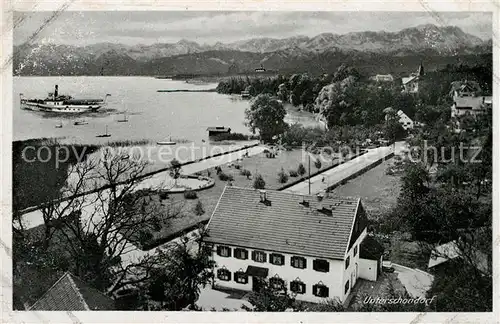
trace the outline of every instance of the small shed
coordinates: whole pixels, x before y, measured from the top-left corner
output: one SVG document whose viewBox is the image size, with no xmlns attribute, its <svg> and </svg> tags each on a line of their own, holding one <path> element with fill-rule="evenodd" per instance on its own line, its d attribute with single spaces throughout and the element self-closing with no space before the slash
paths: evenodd
<svg viewBox="0 0 500 324">
<path fill-rule="evenodd" d="M 368 235 L 363 241 L 360 245 L 360 250 L 359 261 L 360 265 L 359 270 L 359 277 L 366 280 L 372 281 L 376 281 L 381 271 L 382 260 L 384 251 L 384 247 L 372 236 Z"/>
<path fill-rule="evenodd" d="M 232 130 L 228 127 L 221 127 L 217 126 L 219 127 L 208 127 L 207 129 L 209 137 L 212 136 L 216 136 L 222 134 L 229 134 L 231 131 Z"/>
</svg>

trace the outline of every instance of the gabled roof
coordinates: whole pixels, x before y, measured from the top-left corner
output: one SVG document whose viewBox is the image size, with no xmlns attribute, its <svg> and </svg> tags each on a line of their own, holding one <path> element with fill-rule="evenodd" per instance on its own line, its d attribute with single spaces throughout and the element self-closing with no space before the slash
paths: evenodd
<svg viewBox="0 0 500 324">
<path fill-rule="evenodd" d="M 316 196 L 303 195 L 280 191 L 265 190 L 266 202 L 261 202 L 262 193 L 258 190 L 227 186 L 222 194 L 207 226 L 208 236 L 203 240 L 207 242 L 301 255 L 333 259 L 344 259 L 353 227 L 356 213 L 361 204 L 359 198 L 334 198 L 326 197 L 320 202 Z"/>
<path fill-rule="evenodd" d="M 42 297 L 31 306 L 29 310 L 34 311 L 64 311 L 108 310 L 115 310 L 114 300 L 100 292 L 98 290 L 87 285 L 77 277 L 68 272 L 66 272 Z"/>
<path fill-rule="evenodd" d="M 402 78 L 402 82 L 404 85 L 413 81 L 418 78 L 416 77 L 418 76 L 411 76 L 409 77 L 404 77 Z"/>
<path fill-rule="evenodd" d="M 452 96 L 454 91 L 471 91 L 480 92 L 481 88 L 478 82 L 476 81 L 472 81 L 466 80 L 464 81 L 453 81 L 451 84 L 450 96 L 451 94 Z"/>
</svg>

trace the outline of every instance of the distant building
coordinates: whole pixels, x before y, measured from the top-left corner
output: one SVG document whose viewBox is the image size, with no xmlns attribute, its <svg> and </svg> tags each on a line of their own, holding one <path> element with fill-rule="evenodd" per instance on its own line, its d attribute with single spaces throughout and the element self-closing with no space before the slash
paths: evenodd
<svg viewBox="0 0 500 324">
<path fill-rule="evenodd" d="M 227 127 L 222 127 L 216 126 L 218 127 L 208 127 L 207 129 L 209 137 L 218 135 L 223 134 L 227 134 L 231 132 L 231 128 Z"/>
<path fill-rule="evenodd" d="M 405 130 L 412 129 L 418 124 L 418 122 L 414 122 L 410 117 L 401 110 L 399 110 L 395 113 L 394 114 L 394 109 L 391 107 L 387 107 L 389 108 L 384 109 L 385 117 L 386 122 L 390 117 L 395 115 L 395 118 L 397 118 L 399 122 Z"/>
<path fill-rule="evenodd" d="M 393 76 L 391 74 L 383 75 L 377 74 L 377 75 L 372 77 L 372 81 L 373 80 L 377 82 L 393 82 L 394 80 Z"/>
<path fill-rule="evenodd" d="M 454 97 L 454 101 L 451 110 L 451 117 L 455 118 L 467 115 L 476 116 L 476 115 L 486 113 L 490 109 L 492 109 L 492 96 L 479 96 L 477 97 Z"/>
<path fill-rule="evenodd" d="M 101 310 L 112 310 L 116 309 L 114 300 L 96 289 L 85 284 L 82 280 L 68 272 L 67 272 L 38 300 L 28 309 L 31 311 L 78 311 Z"/>
<path fill-rule="evenodd" d="M 242 91 L 241 94 L 240 94 L 243 99 L 246 99 L 251 97 L 250 92 L 248 91 Z"/>
<path fill-rule="evenodd" d="M 480 86 L 478 82 L 475 81 L 471 81 L 466 80 L 462 81 L 455 81 L 451 83 L 451 86 L 450 95 L 452 98 L 465 97 L 476 97 L 480 95 L 482 91 Z"/>
<path fill-rule="evenodd" d="M 403 92 L 412 93 L 418 93 L 419 89 L 419 82 L 421 78 L 424 74 L 424 68 L 422 63 L 421 63 L 417 72 L 418 73 L 412 73 L 407 77 L 403 77 L 402 80 Z"/>
<path fill-rule="evenodd" d="M 451 118 L 457 118 L 468 115 L 474 116 L 485 113 L 492 108 L 492 96 L 481 96 L 482 91 L 478 82 L 464 80 L 466 81 L 456 81 L 451 83 L 450 95 L 453 99 L 453 103 L 451 109 Z"/>
<path fill-rule="evenodd" d="M 296 294 L 298 300 L 318 302 L 331 298 L 337 298 L 344 303 L 358 279 L 376 280 L 378 272 L 378 255 L 364 262 L 360 258 L 360 246 L 367 235 L 367 221 L 366 214 L 359 198 L 349 198 L 303 195 L 281 191 L 259 190 L 227 186 L 221 196 L 206 228 L 208 234 L 204 239 L 204 244 L 211 249 L 214 262 L 214 287 L 222 287 L 247 291 L 258 291 L 264 279 L 268 279 L 269 283 L 278 289 L 287 286 L 289 290 Z"/>
<path fill-rule="evenodd" d="M 256 68 L 255 71 L 256 72 L 266 72 L 266 70 L 261 64 L 261 67 L 260 68 Z"/>
</svg>

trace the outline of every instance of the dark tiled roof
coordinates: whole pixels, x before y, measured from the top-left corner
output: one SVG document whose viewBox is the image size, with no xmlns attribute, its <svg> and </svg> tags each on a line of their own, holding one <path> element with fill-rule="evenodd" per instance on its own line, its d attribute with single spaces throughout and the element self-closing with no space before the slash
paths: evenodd
<svg viewBox="0 0 500 324">
<path fill-rule="evenodd" d="M 325 197 L 320 203 L 317 197 L 279 191 L 272 191 L 266 190 L 267 203 L 260 202 L 261 192 L 258 190 L 228 186 L 224 190 L 207 226 L 208 235 L 204 240 L 208 242 L 231 245 L 317 257 L 340 259 L 344 258 L 357 209 L 360 204 L 359 198 L 349 198 Z M 300 202 L 308 201 L 310 206 L 305 206 Z M 319 206 L 324 206 L 326 210 L 318 211 Z M 332 211 L 328 208 L 337 203 Z"/>
<path fill-rule="evenodd" d="M 97 310 L 114 310 L 114 301 L 96 289 L 88 286 L 77 277 L 67 272 L 37 301 L 30 307 L 30 310 L 51 311 L 74 311 Z"/>
</svg>

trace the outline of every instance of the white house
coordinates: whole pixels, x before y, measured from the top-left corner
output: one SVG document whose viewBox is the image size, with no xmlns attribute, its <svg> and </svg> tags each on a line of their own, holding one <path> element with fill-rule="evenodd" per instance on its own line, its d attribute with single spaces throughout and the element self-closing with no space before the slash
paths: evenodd
<svg viewBox="0 0 500 324">
<path fill-rule="evenodd" d="M 402 80 L 403 92 L 412 93 L 418 93 L 419 89 L 419 83 L 420 79 L 424 74 L 424 68 L 422 63 L 419 67 L 419 68 L 417 73 L 412 73 L 407 77 L 403 77 Z"/>
<path fill-rule="evenodd" d="M 258 291 L 264 278 L 277 288 L 285 286 L 300 300 L 318 302 L 327 298 L 337 298 L 344 303 L 362 272 L 368 280 L 376 278 L 377 268 L 369 264 L 366 269 L 362 267 L 360 259 L 360 244 L 367 235 L 367 225 L 366 214 L 359 198 L 342 198 L 338 197 L 302 195 L 283 191 L 257 190 L 227 186 L 221 196 L 206 228 L 207 234 L 203 243 L 211 247 L 214 264 L 214 287 L 230 288 L 248 291 Z"/>
<path fill-rule="evenodd" d="M 398 110 L 397 115 L 402 126 L 405 130 L 409 129 L 413 129 L 414 125 L 415 127 L 413 120 L 401 110 Z"/>
<path fill-rule="evenodd" d="M 394 80 L 393 76 L 390 74 L 384 75 L 378 74 L 374 76 L 373 75 L 372 80 L 373 80 L 377 82 L 393 82 Z"/>
</svg>

